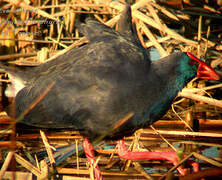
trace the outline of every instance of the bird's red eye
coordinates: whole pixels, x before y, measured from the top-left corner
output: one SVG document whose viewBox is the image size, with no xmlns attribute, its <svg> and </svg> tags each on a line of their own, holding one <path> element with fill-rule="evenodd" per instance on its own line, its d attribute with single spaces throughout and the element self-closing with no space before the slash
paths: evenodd
<svg viewBox="0 0 222 180">
<path fill-rule="evenodd" d="M 191 66 L 200 64 L 196 61 L 192 59 L 189 61 L 189 63 Z"/>
<path fill-rule="evenodd" d="M 199 65 L 201 61 L 201 60 L 197 58 L 189 52 L 187 52 L 187 54 L 190 58 L 189 64 L 193 66 L 194 65 Z"/>
</svg>

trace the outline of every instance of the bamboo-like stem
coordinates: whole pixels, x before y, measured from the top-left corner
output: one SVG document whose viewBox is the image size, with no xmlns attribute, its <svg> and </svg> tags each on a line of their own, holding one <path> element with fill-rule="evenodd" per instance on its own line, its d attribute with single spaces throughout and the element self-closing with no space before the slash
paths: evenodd
<svg viewBox="0 0 222 180">
<path fill-rule="evenodd" d="M 222 58 L 218 58 L 218 59 L 212 61 L 211 63 L 211 67 L 215 68 L 216 67 L 221 64 L 222 64 Z"/>
<path fill-rule="evenodd" d="M 51 15 L 46 12 L 39 9 L 35 7 L 29 5 L 24 2 L 19 2 L 19 0 L 13 1 L 15 0 L 4 0 L 10 3 L 11 4 L 15 5 L 19 4 L 19 6 L 29 11 L 35 12 L 40 15 L 47 18 L 51 19 L 55 21 L 59 21 Z"/>
<path fill-rule="evenodd" d="M 196 46 L 198 43 L 195 41 L 187 39 L 182 36 L 174 31 L 166 27 L 167 28 L 161 29 L 161 28 L 153 19 L 140 12 L 136 10 L 134 10 L 134 7 L 136 7 L 136 5 L 135 3 L 132 7 L 132 16 L 139 19 L 145 23 L 161 31 L 163 31 L 169 35 L 173 38 L 174 38 L 180 41 L 184 42 L 188 44 L 193 44 L 191 45 Z M 114 8 L 120 11 L 123 10 L 124 7 L 125 6 L 117 2 L 112 2 L 108 5 L 110 5 L 110 7 Z M 118 21 L 119 17 L 119 15 L 116 16 L 107 22 L 108 25 L 112 25 L 116 23 Z M 148 3 L 146 2 L 144 1 L 144 3 Z"/>
<path fill-rule="evenodd" d="M 163 29 L 167 26 L 162 22 L 161 21 L 155 10 L 152 5 L 150 5 L 149 3 L 146 5 L 149 11 L 153 17 L 154 19 L 160 27 L 162 29 Z M 160 33 L 162 36 L 164 34 L 161 30 Z"/>
<path fill-rule="evenodd" d="M 0 142 L 0 147 L 9 147 L 13 146 L 13 143 L 10 141 L 2 141 L 4 142 Z M 11 130 L 11 132 L 12 132 L 12 131 Z"/>
<path fill-rule="evenodd" d="M 158 43 L 161 43 L 166 41 L 172 38 L 170 36 L 166 36 L 161 38 L 156 39 Z M 147 43 L 146 41 L 145 46 L 148 48 L 152 46 L 154 46 L 154 42 L 150 41 L 148 42 Z"/>
<path fill-rule="evenodd" d="M 0 173 L 0 179 L 2 179 L 11 161 L 14 154 L 14 152 L 12 151 L 10 151 L 7 156 L 5 160 L 3 165 L 2 166 Z"/>
<path fill-rule="evenodd" d="M 10 130 L 0 130 L 0 134 L 11 134 L 12 131 Z M 0 143 L 2 143 L 1 141 Z"/>
<path fill-rule="evenodd" d="M 138 1 L 131 6 L 133 11 L 145 6 L 146 5 L 151 2 L 153 1 L 151 0 L 140 0 Z"/>
<path fill-rule="evenodd" d="M 79 170 L 79 156 L 78 145 L 78 141 L 79 140 L 75 139 L 75 143 L 76 147 L 75 145 L 76 149 L 76 153 L 77 165 L 77 170 Z"/>
<path fill-rule="evenodd" d="M 135 162 L 133 162 L 134 168 L 138 171 L 145 177 L 147 178 L 145 179 L 154 180 L 144 169 L 140 164 L 141 163 Z"/>
<path fill-rule="evenodd" d="M 66 48 L 68 48 L 68 46 L 67 46 L 59 41 L 58 42 L 59 38 L 56 40 L 50 37 L 47 38 L 51 40 L 52 40 L 52 41 L 58 45 L 58 44 L 63 47 Z"/>
<path fill-rule="evenodd" d="M 178 95 L 184 97 L 194 100 L 199 101 L 201 101 L 205 103 L 219 107 L 221 107 L 222 109 L 222 101 L 207 97 L 199 95 L 193 93 L 189 93 L 184 91 L 181 92 L 180 91 Z"/>
<path fill-rule="evenodd" d="M 19 53 L 17 54 L 5 55 L 1 55 L 0 57 L 0 61 L 6 61 L 17 58 L 22 57 L 26 57 L 35 56 L 38 54 L 36 53 L 24 53 L 26 54 L 20 53 L 22 54 Z"/>
<path fill-rule="evenodd" d="M 172 131 L 160 130 L 156 130 L 159 134 L 166 135 L 173 135 L 188 136 L 199 137 L 197 136 L 202 137 L 207 137 L 222 138 L 222 133 L 216 133 L 200 132 L 195 132 L 179 131 Z M 146 129 L 145 130 L 144 128 L 143 133 L 148 133 L 155 134 L 157 133 L 153 133 L 152 130 Z"/>
<path fill-rule="evenodd" d="M 202 16 L 199 17 L 198 26 L 198 41 L 197 52 L 197 56 L 199 59 L 201 55 L 200 54 L 200 44 L 202 29 Z"/>
<path fill-rule="evenodd" d="M 174 22 L 181 27 L 183 22 L 178 20 L 185 19 L 187 24 L 192 23 L 189 14 L 180 14 L 179 10 L 169 10 L 163 6 L 157 4 L 152 0 L 139 0 L 132 5 L 132 16 L 134 22 L 142 22 L 143 26 L 140 27 L 140 39 L 142 44 L 147 48 L 153 46 L 157 48 L 161 55 L 172 51 L 173 48 L 183 51 L 191 51 L 202 57 L 206 54 L 211 56 L 212 59 L 211 64 L 213 68 L 221 64 L 221 52 L 217 49 L 218 45 L 214 39 L 208 39 L 209 34 L 215 30 L 213 25 L 208 27 L 207 34 L 201 30 L 201 24 L 204 25 L 199 17 L 198 33 L 183 32 L 191 37 L 186 38 L 179 33 L 167 27 L 159 13 L 166 15 L 169 20 L 166 24 Z M 25 1 L 15 0 L 5 0 L 10 3 L 3 7 L 8 7 L 11 11 L 8 17 L 14 17 L 12 10 L 19 7 L 24 8 L 29 11 L 32 11 L 39 16 L 36 21 L 29 22 L 23 30 L 27 27 L 42 28 L 38 25 L 45 21 L 38 18 L 52 19 L 60 24 L 57 18 L 61 18 L 61 16 L 67 16 L 66 21 L 66 31 L 72 32 L 74 31 L 78 32 L 78 28 L 72 29 L 75 22 L 70 20 L 70 14 L 80 13 L 93 14 L 99 22 L 103 22 L 111 27 L 115 25 L 119 18 L 119 13 L 123 10 L 124 6 L 120 1 L 100 0 L 72 0 L 74 1 L 67 0 L 65 4 L 59 4 L 59 0 L 46 0 L 43 2 L 39 1 L 39 5 L 34 7 L 32 1 L 28 6 Z M 177 129 L 182 129 L 183 123 L 177 120 L 159 121 L 153 125 L 157 129 L 165 129 L 165 131 L 161 130 L 156 130 L 158 133 L 153 132 L 150 128 L 142 131 L 140 141 L 152 150 L 157 150 L 156 143 L 164 142 L 157 134 L 168 138 L 165 139 L 171 144 L 179 143 L 196 144 L 203 146 L 208 146 L 221 147 L 221 141 L 222 135 L 219 130 L 222 126 L 221 120 L 199 120 L 200 130 L 205 132 L 168 131 L 174 128 Z M 20 43 L 26 42 L 43 43 L 54 43 L 66 48 L 60 52 L 46 61 L 48 61 L 62 55 L 69 50 L 87 42 L 86 38 L 77 39 L 78 34 L 76 34 L 74 45 L 65 46 L 73 41 L 65 42 L 61 40 L 61 31 L 64 25 L 58 24 L 59 30 L 55 35 L 57 40 L 48 41 L 38 40 L 28 40 L 29 38 L 24 40 L 14 39 Z M 195 93 L 222 87 L 222 83 L 212 86 L 201 88 L 183 89 L 179 96 L 181 96 L 203 102 L 220 107 L 222 107 L 222 101 L 196 94 Z M 67 145 L 70 140 L 82 139 L 78 132 L 74 131 L 66 133 L 54 133 L 46 136 L 50 140 L 50 144 L 63 145 Z M 63 178 L 82 179 L 90 179 L 83 177 L 76 177 L 77 175 L 89 177 L 89 171 L 82 169 L 81 164 L 86 162 L 84 158 L 78 158 L 73 162 L 77 164 L 77 169 L 69 168 L 59 169 L 59 173 L 71 174 L 73 176 L 63 176 Z M 140 173 L 128 172 L 102 172 L 102 175 L 111 176 L 114 180 L 117 176 L 123 178 L 138 178 L 148 177 L 144 174 L 142 165 L 148 162 L 142 161 L 139 163 L 133 162 L 134 166 Z M 25 142 L 32 140 L 37 142 L 41 140 L 39 134 L 20 134 L 16 139 L 18 144 L 22 142 L 29 148 L 29 144 Z M 196 104 L 195 112 L 201 112 L 207 109 L 211 117 L 211 113 L 221 113 L 220 109 L 216 107 Z M 27 53 L 25 54 L 15 54 L 4 56 L 0 56 L 0 60 L 9 60 L 23 57 L 36 56 L 36 53 Z M 221 167 L 221 163 L 202 156 L 198 154 L 192 153 L 191 155 L 208 163 L 214 165 Z M 31 172 L 40 178 L 47 175 L 48 171 L 47 166 L 41 166 L 41 170 L 37 167 L 38 171 L 32 170 Z M 181 101 L 176 105 L 182 112 L 181 118 L 187 110 L 186 105 L 186 101 Z M 116 129 L 127 121 L 134 113 L 121 120 L 111 128 Z M 28 113 L 45 95 L 41 95 L 27 110 L 24 114 Z M 113 148 L 108 150 L 106 148 L 99 151 L 104 155 L 116 152 Z M 11 130 L 0 130 L 0 136 L 7 137 Z M 204 8 L 212 12 L 219 14 L 220 12 L 203 4 Z M 13 144 L 9 141 L 2 141 L 0 145 L 5 147 Z M 100 163 L 104 165 L 108 161 L 107 158 L 102 156 Z M 144 38 L 148 33 L 150 38 L 149 42 L 143 42 Z M 29 62 L 34 64 L 36 57 L 27 58 Z M 114 155 L 112 161 L 117 163 L 119 159 Z M 131 142 L 134 137 L 127 137 L 125 141 Z M 52 27 L 48 33 L 44 27 L 44 33 L 52 34 Z M 1 124 L 5 127 L 8 123 L 1 120 Z M 10 173 L 19 177 L 24 177 L 18 175 L 20 172 Z M 196 41 L 192 40 L 194 33 L 197 37 Z M 159 163 L 159 161 L 149 161 L 148 163 Z M 161 176 L 161 174 L 156 173 L 151 176 Z M 33 168 L 25 163 L 24 167 Z M 105 22 L 111 15 L 113 18 Z M 18 60 L 24 64 L 26 60 Z M 47 93 L 53 85 L 45 91 Z M 166 37 L 158 37 L 160 32 L 161 35 Z M 44 148 L 41 142 L 39 146 Z M 5 82 L 10 83 L 10 81 L 2 80 Z M 204 13 L 198 15 L 205 16 Z M 174 166 L 170 172 L 176 168 Z M 1 38 L 3 41 L 8 39 Z M 185 140 L 188 136 L 189 141 Z M 136 145 L 134 142 L 133 150 Z M 159 31 L 156 33 L 153 29 Z M 115 143 L 109 141 L 112 145 Z M 7 163 L 7 159 L 3 164 Z M 113 164 L 113 168 L 117 167 Z M 29 17 L 34 17 L 29 14 Z M 141 25 L 137 23 L 138 27 Z M 9 173 L 6 171 L 5 175 Z M 52 12 L 56 9 L 55 13 Z M 45 13 L 49 12 L 53 14 Z M 51 25 L 53 28 L 55 25 Z M 20 159 L 20 162 L 24 161 Z"/>
<path fill-rule="evenodd" d="M 16 180 L 33 180 L 33 174 L 29 172 L 25 172 L 17 171 L 16 172 L 12 171 L 6 171 L 3 178 L 5 180 L 5 179 L 9 180 L 7 179 L 11 180 L 15 179 Z"/>
<path fill-rule="evenodd" d="M 49 175 L 49 168 L 45 160 L 43 160 L 40 162 L 41 176 L 37 177 L 37 180 L 39 180 L 48 179 Z"/>
<path fill-rule="evenodd" d="M 181 180 L 193 180 L 204 179 L 208 179 L 208 176 L 210 180 L 211 179 L 214 177 L 215 177 L 214 179 L 218 179 L 216 178 L 221 177 L 222 173 L 221 168 L 211 168 L 207 169 L 196 172 L 189 174 L 183 177 L 178 178 Z"/>
<path fill-rule="evenodd" d="M 208 39 L 210 32 L 210 26 L 208 26 L 207 31 L 207 41 L 205 42 L 205 46 L 203 55 L 205 56 L 208 48 Z"/>
<path fill-rule="evenodd" d="M 53 37 L 54 29 L 54 24 L 51 24 L 50 27 L 49 33 L 49 37 L 53 38 L 51 37 Z M 55 8 L 53 7 L 51 9 L 51 16 L 54 16 L 55 12 Z M 51 1 L 52 5 L 52 6 L 55 5 L 55 0 L 53 0 Z"/>
<path fill-rule="evenodd" d="M 193 156 L 193 153 L 192 153 L 187 156 L 182 160 L 175 166 L 170 169 L 165 175 L 160 178 L 160 180 L 162 180 L 168 175 L 172 172 L 178 167 L 186 161 L 191 157 Z"/>
<path fill-rule="evenodd" d="M 108 7 L 108 5 L 103 4 L 105 3 L 97 4 L 87 4 L 83 3 L 73 4 L 67 4 L 61 3 L 63 4 L 58 4 L 50 5 L 40 6 L 36 8 L 41 9 L 45 9 L 58 8 L 62 8 L 69 7 L 73 8 L 84 7 L 82 6 L 87 7 L 91 7 L 89 8 L 98 7 Z"/>
<path fill-rule="evenodd" d="M 190 126 L 185 120 L 181 118 L 175 110 L 174 107 L 174 105 L 171 105 L 172 110 L 177 117 L 183 122 L 190 131 L 194 131 L 193 130 Z"/>
<path fill-rule="evenodd" d="M 150 40 L 150 41 L 154 43 L 154 45 L 157 49 L 163 58 L 164 57 L 168 55 L 168 54 L 164 49 L 158 42 L 154 36 L 151 32 L 145 25 L 143 22 L 140 22 L 140 26 L 141 26 L 143 30 L 146 35 Z"/>
<path fill-rule="evenodd" d="M 177 149 L 170 143 L 169 142 L 166 138 L 163 137 L 161 133 L 160 134 L 158 130 L 156 130 L 152 125 L 150 126 L 153 131 L 161 137 L 161 139 L 162 139 L 175 151 L 177 151 Z"/>
<path fill-rule="evenodd" d="M 88 175 L 89 174 L 89 170 L 87 169 L 83 170 L 85 169 L 79 169 L 79 170 L 72 168 L 59 168 L 58 166 L 57 170 L 58 168 L 58 173 L 61 174 L 78 174 L 76 173 Z M 129 176 L 129 173 L 127 172 L 114 172 L 102 171 L 101 174 L 105 176 L 120 176 L 124 177 Z M 134 174 L 130 174 L 130 176 L 137 177 L 139 177 L 144 176 L 140 173 L 132 173 Z"/>
<path fill-rule="evenodd" d="M 17 162 L 27 169 L 28 170 L 34 174 L 38 177 L 41 176 L 41 173 L 38 168 L 37 168 L 30 163 L 19 155 L 15 153 L 14 155 Z"/>
<path fill-rule="evenodd" d="M 169 11 L 167 10 L 163 7 L 162 7 L 156 3 L 152 3 L 154 2 L 150 3 L 152 4 L 152 6 L 156 7 L 158 9 L 163 13 L 170 18 L 175 20 L 178 21 L 179 21 L 178 17 Z"/>
<path fill-rule="evenodd" d="M 175 143 L 180 144 L 182 144 L 180 143 L 185 144 L 200 145 L 214 147 L 222 148 L 222 145 L 214 143 L 204 143 L 200 142 L 188 141 L 180 141 Z"/>
<path fill-rule="evenodd" d="M 193 155 L 197 158 L 201 160 L 205 161 L 213 165 L 218 167 L 222 167 L 222 163 L 219 162 L 209 158 L 203 155 L 199 154 L 195 152 L 193 152 Z"/>
<path fill-rule="evenodd" d="M 194 93 L 202 91 L 213 90 L 211 89 L 221 88 L 222 87 L 222 83 L 220 84 L 218 84 L 214 85 L 201 88 L 185 88 L 182 90 L 182 94 L 184 92 Z"/>
<path fill-rule="evenodd" d="M 40 133 L 44 144 L 49 158 L 51 164 L 52 164 L 56 163 L 54 157 L 53 158 L 52 147 L 55 151 L 55 148 L 50 145 L 47 138 L 45 134 L 41 129 L 40 132 Z"/>
</svg>

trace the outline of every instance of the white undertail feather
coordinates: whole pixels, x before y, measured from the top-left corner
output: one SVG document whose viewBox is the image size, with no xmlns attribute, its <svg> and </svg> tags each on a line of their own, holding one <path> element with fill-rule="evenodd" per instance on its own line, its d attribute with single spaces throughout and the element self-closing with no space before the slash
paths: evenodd
<svg viewBox="0 0 222 180">
<path fill-rule="evenodd" d="M 10 73 L 8 71 L 9 80 L 11 81 L 10 85 L 9 83 L 6 89 L 5 94 L 8 97 L 15 97 L 19 91 L 25 87 L 25 81 L 20 78 L 21 77 L 14 75 L 16 74 Z"/>
</svg>

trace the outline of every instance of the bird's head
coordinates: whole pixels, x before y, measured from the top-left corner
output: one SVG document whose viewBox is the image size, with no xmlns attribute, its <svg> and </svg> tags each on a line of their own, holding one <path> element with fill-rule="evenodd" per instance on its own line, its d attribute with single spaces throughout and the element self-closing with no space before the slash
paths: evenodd
<svg viewBox="0 0 222 180">
<path fill-rule="evenodd" d="M 187 53 L 176 53 L 169 56 L 175 66 L 169 70 L 168 74 L 174 74 L 173 78 L 175 78 L 175 86 L 179 89 L 183 88 L 187 83 L 195 77 L 197 77 L 203 79 L 215 80 L 219 80 L 220 78 L 219 74 L 211 67 L 204 62 L 193 55 L 189 52 L 185 52 Z M 174 81 L 171 82 L 174 83 Z M 176 64 L 175 62 L 176 60 Z M 175 71 L 176 69 L 176 73 Z"/>
<path fill-rule="evenodd" d="M 199 59 L 189 52 L 186 53 L 189 58 L 188 62 L 191 67 L 195 69 L 197 73 L 196 74 L 197 77 L 203 79 L 219 80 L 220 78 L 220 77 L 216 71 L 211 67 L 208 65 L 203 61 Z"/>
</svg>

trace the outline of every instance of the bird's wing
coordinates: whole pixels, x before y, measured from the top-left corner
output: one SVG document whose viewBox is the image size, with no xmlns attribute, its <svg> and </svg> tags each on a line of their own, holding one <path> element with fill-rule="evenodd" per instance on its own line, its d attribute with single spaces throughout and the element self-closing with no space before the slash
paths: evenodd
<svg viewBox="0 0 222 180">
<path fill-rule="evenodd" d="M 10 84 L 7 84 L 7 87 L 5 91 L 5 95 L 8 97 L 15 97 L 18 92 L 23 88 L 24 88 L 26 84 L 32 76 L 33 75 L 32 72 L 35 68 L 36 67 L 32 67 L 26 66 L 26 67 L 14 65 L 15 64 L 7 64 L 4 62 L 0 62 L 0 68 L 7 72 L 8 76 L 10 80 Z"/>
<path fill-rule="evenodd" d="M 108 36 L 117 36 L 118 34 L 115 30 L 106 25 L 99 22 L 91 19 L 87 19 L 86 22 L 87 23 L 81 24 L 80 30 L 86 37 L 89 41 L 101 40 L 101 37 Z"/>
<path fill-rule="evenodd" d="M 51 83 L 55 83 L 44 98 L 32 109 L 22 121 L 27 124 L 43 127 L 60 128 L 68 128 L 70 127 L 78 129 L 84 128 L 85 129 L 92 127 L 90 124 L 97 124 L 99 119 L 96 114 L 101 115 L 101 118 L 105 118 L 105 114 L 111 114 L 113 107 L 118 104 L 119 97 L 123 97 L 122 94 L 128 94 L 130 97 L 133 93 L 134 82 L 140 79 L 149 68 L 149 64 L 143 59 L 145 58 L 143 52 L 138 47 L 124 39 L 121 42 L 118 37 L 111 39 L 106 39 L 101 42 L 92 42 L 83 47 L 71 50 L 66 56 L 64 60 L 60 59 L 57 63 L 45 64 L 46 68 L 45 69 L 44 64 L 39 67 L 39 72 L 30 81 L 25 88 L 20 91 L 16 98 L 17 116 L 28 109 L 31 104 L 39 97 L 40 97 Z M 118 121 L 123 115 L 119 113 L 120 117 L 116 116 Z M 128 113 L 123 111 L 121 112 Z"/>
</svg>

